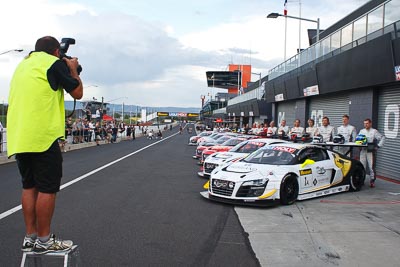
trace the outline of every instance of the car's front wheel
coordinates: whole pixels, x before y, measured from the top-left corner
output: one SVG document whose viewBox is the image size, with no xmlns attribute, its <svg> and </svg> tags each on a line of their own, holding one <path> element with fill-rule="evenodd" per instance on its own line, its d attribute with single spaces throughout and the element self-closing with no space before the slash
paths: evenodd
<svg viewBox="0 0 400 267">
<path fill-rule="evenodd" d="M 357 165 L 352 173 L 350 177 L 350 191 L 360 191 L 361 187 L 363 186 L 365 179 L 365 171 L 363 167 L 359 165 Z"/>
<path fill-rule="evenodd" d="M 296 176 L 292 174 L 287 174 L 283 179 L 281 183 L 280 190 L 280 200 L 281 204 L 286 205 L 290 205 L 294 203 L 297 199 L 299 191 L 299 187 L 298 183 L 297 178 Z"/>
</svg>

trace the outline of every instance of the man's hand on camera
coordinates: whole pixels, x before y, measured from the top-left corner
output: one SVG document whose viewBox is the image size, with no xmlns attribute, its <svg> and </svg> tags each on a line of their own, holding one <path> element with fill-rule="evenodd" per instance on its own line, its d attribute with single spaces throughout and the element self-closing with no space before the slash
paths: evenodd
<svg viewBox="0 0 400 267">
<path fill-rule="evenodd" d="M 77 70 L 77 69 L 79 65 L 78 58 L 74 57 L 69 59 L 65 57 L 61 58 L 66 62 L 67 65 L 70 70 L 72 76 L 79 76 Z"/>
</svg>

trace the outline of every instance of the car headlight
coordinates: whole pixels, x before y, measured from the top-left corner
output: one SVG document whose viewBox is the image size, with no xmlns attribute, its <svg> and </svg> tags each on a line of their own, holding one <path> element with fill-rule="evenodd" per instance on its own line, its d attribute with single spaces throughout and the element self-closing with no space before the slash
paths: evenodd
<svg viewBox="0 0 400 267">
<path fill-rule="evenodd" d="M 242 184 L 242 186 L 262 186 L 266 184 L 269 180 L 268 178 L 263 178 L 265 179 L 260 179 L 247 181 Z"/>
</svg>

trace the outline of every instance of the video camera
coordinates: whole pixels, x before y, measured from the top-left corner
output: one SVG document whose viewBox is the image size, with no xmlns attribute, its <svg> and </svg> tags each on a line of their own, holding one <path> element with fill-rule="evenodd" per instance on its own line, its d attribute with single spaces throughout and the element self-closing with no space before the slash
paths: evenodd
<svg viewBox="0 0 400 267">
<path fill-rule="evenodd" d="M 68 51 L 69 45 L 74 45 L 75 43 L 75 39 L 71 38 L 62 38 L 62 39 L 60 43 L 60 59 L 65 58 L 71 59 L 72 57 L 66 55 L 67 51 Z M 77 69 L 78 75 L 80 74 L 82 70 L 82 66 L 80 65 L 78 65 Z"/>
</svg>

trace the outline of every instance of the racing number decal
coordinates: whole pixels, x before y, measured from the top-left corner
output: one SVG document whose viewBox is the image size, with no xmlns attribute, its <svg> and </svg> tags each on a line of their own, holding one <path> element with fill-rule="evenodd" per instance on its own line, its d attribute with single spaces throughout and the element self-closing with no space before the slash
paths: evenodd
<svg viewBox="0 0 400 267">
<path fill-rule="evenodd" d="M 336 166 L 342 170 L 343 177 L 346 177 L 351 167 L 351 161 L 340 157 L 338 154 L 333 154 L 335 159 L 334 161 Z"/>
</svg>

